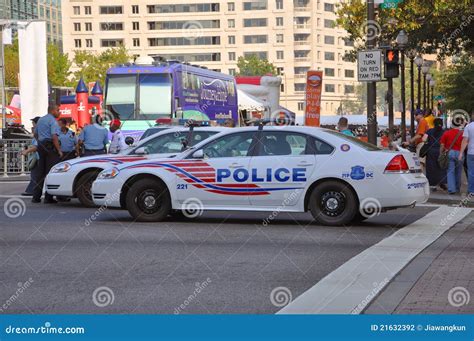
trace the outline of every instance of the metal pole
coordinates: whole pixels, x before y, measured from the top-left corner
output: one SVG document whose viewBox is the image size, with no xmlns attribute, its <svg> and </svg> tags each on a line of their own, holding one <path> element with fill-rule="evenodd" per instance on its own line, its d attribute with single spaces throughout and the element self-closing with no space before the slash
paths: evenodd
<svg viewBox="0 0 474 341">
<path fill-rule="evenodd" d="M 417 79 L 418 85 L 418 91 L 417 95 L 418 99 L 417 104 L 417 109 L 421 109 L 421 66 L 418 66 L 418 81 Z"/>
<path fill-rule="evenodd" d="M 405 54 L 403 49 L 401 49 L 401 99 L 402 105 L 401 126 L 401 136 L 402 142 L 406 142 L 406 111 L 405 80 Z"/>
<path fill-rule="evenodd" d="M 423 110 L 426 110 L 427 97 L 426 94 L 426 74 L 423 74 Z"/>
<path fill-rule="evenodd" d="M 367 82 L 367 118 L 368 138 L 368 142 L 374 145 L 377 145 L 377 128 L 376 93 L 376 82 Z M 373 26 L 375 22 L 375 7 L 374 0 L 367 0 L 367 27 Z M 376 34 L 374 34 L 373 30 L 367 29 L 367 49 L 370 50 L 375 48 L 376 42 Z"/>
<path fill-rule="evenodd" d="M 3 35 L 3 31 L 4 27 L 3 24 L 0 24 L 0 54 L 1 52 L 0 61 L 1 72 L 0 74 L 1 80 L 0 85 L 2 88 L 1 97 L 2 95 L 2 102 L 1 100 L 2 107 L 1 111 L 2 119 L 2 130 L 0 133 L 0 138 L 3 138 L 3 133 L 6 129 L 6 101 L 5 78 L 5 63 L 4 52 Z"/>
<path fill-rule="evenodd" d="M 414 111 L 415 113 L 415 104 L 414 83 L 414 59 L 410 57 L 410 89 L 411 105 L 410 124 L 410 136 L 413 137 L 415 132 L 414 125 L 415 127 Z"/>
<path fill-rule="evenodd" d="M 388 118 L 389 138 L 389 142 L 393 142 L 394 140 L 394 134 L 393 136 L 394 130 L 394 115 L 393 94 L 393 78 L 388 78 Z"/>
</svg>

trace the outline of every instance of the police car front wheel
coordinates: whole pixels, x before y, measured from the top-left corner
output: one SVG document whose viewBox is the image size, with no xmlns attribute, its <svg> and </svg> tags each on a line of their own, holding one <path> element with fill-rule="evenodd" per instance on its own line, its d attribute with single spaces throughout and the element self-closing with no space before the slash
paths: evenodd
<svg viewBox="0 0 474 341">
<path fill-rule="evenodd" d="M 158 181 L 151 179 L 142 179 L 133 184 L 129 190 L 126 197 L 126 206 L 132 217 L 138 221 L 145 222 L 156 222 L 164 220 L 171 210 L 171 201 L 169 192 L 166 186 Z"/>
<path fill-rule="evenodd" d="M 346 185 L 337 181 L 328 181 L 317 185 L 313 190 L 310 196 L 309 205 L 309 209 L 318 224 L 332 226 L 343 225 L 351 222 L 354 218 L 357 212 L 357 198 L 353 191 Z"/>
</svg>

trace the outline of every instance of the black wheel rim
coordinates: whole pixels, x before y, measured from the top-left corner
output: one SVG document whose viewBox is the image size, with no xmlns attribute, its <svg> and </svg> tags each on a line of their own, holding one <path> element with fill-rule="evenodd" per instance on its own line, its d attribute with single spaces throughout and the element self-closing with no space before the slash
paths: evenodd
<svg viewBox="0 0 474 341">
<path fill-rule="evenodd" d="M 160 195 L 157 191 L 152 189 L 149 189 L 139 194 L 137 198 L 137 204 L 141 211 L 145 214 L 153 214 L 157 212 L 160 208 L 162 204 L 161 200 Z"/>
<path fill-rule="evenodd" d="M 344 211 L 346 207 L 346 198 L 342 192 L 334 191 L 329 191 L 325 193 L 321 196 L 320 206 L 321 212 L 325 215 L 329 217 L 337 217 L 341 215 Z"/>
</svg>

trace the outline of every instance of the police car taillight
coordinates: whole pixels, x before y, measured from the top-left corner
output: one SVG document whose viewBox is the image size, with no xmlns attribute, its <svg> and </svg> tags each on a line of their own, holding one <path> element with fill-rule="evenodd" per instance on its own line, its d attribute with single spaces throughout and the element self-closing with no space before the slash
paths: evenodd
<svg viewBox="0 0 474 341">
<path fill-rule="evenodd" d="M 408 173 L 409 171 L 409 167 L 407 162 L 403 155 L 396 155 L 388 164 L 385 169 L 385 173 Z"/>
</svg>

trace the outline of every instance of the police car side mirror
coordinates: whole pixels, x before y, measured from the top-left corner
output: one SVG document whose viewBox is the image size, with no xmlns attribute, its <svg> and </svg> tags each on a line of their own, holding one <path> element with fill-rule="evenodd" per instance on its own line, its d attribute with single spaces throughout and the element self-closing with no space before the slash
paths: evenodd
<svg viewBox="0 0 474 341">
<path fill-rule="evenodd" d="M 195 151 L 192 155 L 192 157 L 196 159 L 200 159 L 204 158 L 204 153 L 202 149 Z"/>
<path fill-rule="evenodd" d="M 134 152 L 134 154 L 139 155 L 143 155 L 147 154 L 145 147 L 139 147 L 141 148 L 137 148 Z"/>
<path fill-rule="evenodd" d="M 125 143 L 129 146 L 133 145 L 134 143 L 134 138 L 130 136 L 127 136 L 125 139 Z"/>
</svg>

